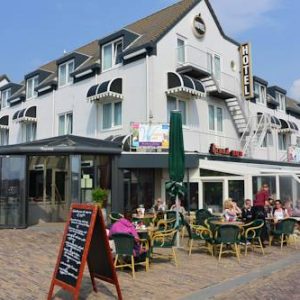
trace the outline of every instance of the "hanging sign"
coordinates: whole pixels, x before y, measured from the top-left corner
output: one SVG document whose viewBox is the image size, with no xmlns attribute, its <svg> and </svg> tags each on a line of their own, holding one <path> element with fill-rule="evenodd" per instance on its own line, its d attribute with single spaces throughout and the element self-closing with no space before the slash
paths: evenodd
<svg viewBox="0 0 300 300">
<path fill-rule="evenodd" d="M 193 20 L 193 30 L 195 35 L 199 38 L 199 37 L 203 37 L 206 31 L 206 27 L 204 22 L 201 16 L 201 14 L 199 14 L 195 16 Z"/>
<path fill-rule="evenodd" d="M 112 258 L 101 209 L 95 205 L 72 204 L 70 214 L 65 229 L 56 265 L 48 295 L 48 300 L 52 299 L 54 288 L 57 285 L 73 294 L 74 299 L 78 299 L 81 283 L 86 262 L 87 262 L 94 291 L 97 292 L 95 278 L 114 284 L 116 287 L 118 299 L 122 299 L 122 296 Z"/>
<path fill-rule="evenodd" d="M 240 46 L 241 66 L 241 73 L 242 79 L 241 77 L 242 85 L 242 89 L 243 97 L 247 100 L 248 100 L 254 97 L 253 88 L 253 78 L 252 71 L 251 52 L 250 43 L 245 43 Z"/>
</svg>

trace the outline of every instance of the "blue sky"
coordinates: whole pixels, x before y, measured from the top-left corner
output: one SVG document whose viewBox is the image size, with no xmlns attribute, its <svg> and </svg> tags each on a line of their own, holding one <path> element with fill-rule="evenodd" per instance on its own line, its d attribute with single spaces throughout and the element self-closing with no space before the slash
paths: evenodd
<svg viewBox="0 0 300 300">
<path fill-rule="evenodd" d="M 33 0 L 22 1 L 18 0 L 5 1 L 1 6 L 0 29 L 1 43 L 0 74 L 6 73 L 13 81 L 18 82 L 22 80 L 24 75 L 34 70 L 39 66 L 61 56 L 64 51 L 70 51 L 95 39 L 100 38 L 140 18 L 176 2 L 176 0 L 88 0 L 84 1 L 68 0 L 53 0 L 49 1 Z M 300 31 L 300 0 L 210 0 L 213 6 L 224 30 L 228 35 L 241 42 L 251 41 L 253 58 L 254 74 L 268 80 L 270 85 L 276 84 L 288 90 L 290 95 L 300 100 Z"/>
</svg>

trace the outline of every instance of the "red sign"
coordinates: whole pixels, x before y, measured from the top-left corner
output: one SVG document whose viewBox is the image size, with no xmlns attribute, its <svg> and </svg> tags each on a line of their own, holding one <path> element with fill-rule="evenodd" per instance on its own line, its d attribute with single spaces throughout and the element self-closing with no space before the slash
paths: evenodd
<svg viewBox="0 0 300 300">
<path fill-rule="evenodd" d="M 47 299 L 51 300 L 54 291 L 54 287 L 58 286 L 70 292 L 76 300 L 79 298 L 79 293 L 84 270 L 86 263 L 87 263 L 90 274 L 93 290 L 97 293 L 95 278 L 114 284 L 116 288 L 119 300 L 123 300 L 117 277 L 106 232 L 102 212 L 97 205 L 72 204 L 68 221 L 66 225 L 56 265 Z"/>
<path fill-rule="evenodd" d="M 215 155 L 223 155 L 235 157 L 243 157 L 243 152 L 239 150 L 231 150 L 228 148 L 218 148 L 215 144 L 211 144 L 210 146 L 209 153 Z"/>
</svg>

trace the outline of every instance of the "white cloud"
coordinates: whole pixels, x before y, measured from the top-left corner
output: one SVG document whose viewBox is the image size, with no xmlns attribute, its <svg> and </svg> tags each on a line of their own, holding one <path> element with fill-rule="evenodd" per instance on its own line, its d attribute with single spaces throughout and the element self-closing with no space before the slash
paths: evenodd
<svg viewBox="0 0 300 300">
<path fill-rule="evenodd" d="M 291 87 L 289 92 L 290 92 L 291 97 L 292 97 L 300 101 L 300 79 L 298 79 L 294 81 Z"/>
<path fill-rule="evenodd" d="M 272 18 L 267 14 L 271 11 L 279 8 L 283 0 L 218 0 L 211 0 L 211 3 L 216 12 L 222 26 L 227 34 L 237 34 L 245 31 L 252 28 L 259 26 L 273 23 Z"/>
</svg>

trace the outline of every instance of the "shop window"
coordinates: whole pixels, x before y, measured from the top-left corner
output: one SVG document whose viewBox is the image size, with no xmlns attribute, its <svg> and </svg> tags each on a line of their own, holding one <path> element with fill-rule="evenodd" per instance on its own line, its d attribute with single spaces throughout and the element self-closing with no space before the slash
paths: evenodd
<svg viewBox="0 0 300 300">
<path fill-rule="evenodd" d="M 253 176 L 252 179 L 253 197 L 254 200 L 256 195 L 259 191 L 260 191 L 262 186 L 266 183 L 269 187 L 269 192 L 270 196 L 274 199 L 276 199 L 276 180 L 275 176 Z"/>
<path fill-rule="evenodd" d="M 183 125 L 187 125 L 187 104 L 185 100 L 177 99 L 179 98 L 171 97 L 169 96 L 167 99 L 167 118 L 169 123 L 170 121 L 171 110 L 178 110 L 181 112 L 182 118 L 182 123 Z"/>
<path fill-rule="evenodd" d="M 1 108 L 4 108 L 8 106 L 8 102 L 7 101 L 11 96 L 11 89 L 7 89 L 3 91 L 2 90 L 1 97 Z"/>
<path fill-rule="evenodd" d="M 256 103 L 260 103 L 261 104 L 266 105 L 266 88 L 265 86 L 260 84 L 257 82 L 254 83 L 254 87 Z"/>
<path fill-rule="evenodd" d="M 27 79 L 26 84 L 26 99 L 30 99 L 32 98 L 37 97 L 37 91 L 36 93 L 35 89 L 38 85 L 38 76 L 34 76 L 34 77 Z"/>
<path fill-rule="evenodd" d="M 104 71 L 109 69 L 121 63 L 121 56 L 123 49 L 123 44 L 122 40 L 120 40 L 104 45 L 102 48 L 102 70 Z"/>
<path fill-rule="evenodd" d="M 236 201 L 237 204 L 241 209 L 244 205 L 244 180 L 229 180 L 228 183 L 228 187 L 229 197 Z"/>
<path fill-rule="evenodd" d="M 5 129 L 1 129 L 0 132 L 0 144 L 1 146 L 8 145 L 9 143 L 9 130 Z"/>
<path fill-rule="evenodd" d="M 36 140 L 36 127 L 37 127 L 35 122 L 29 122 L 31 123 L 26 123 L 22 124 L 23 136 L 23 141 L 26 142 L 30 142 Z"/>
<path fill-rule="evenodd" d="M 278 133 L 278 149 L 281 150 L 287 150 L 287 134 L 283 133 Z"/>
<path fill-rule="evenodd" d="M 279 103 L 278 110 L 285 111 L 286 107 L 285 102 L 285 95 L 278 92 L 275 92 L 275 97 L 278 103 Z"/>
<path fill-rule="evenodd" d="M 59 116 L 59 124 L 58 128 L 59 132 L 58 133 L 59 135 L 72 134 L 73 130 L 73 113 L 71 112 L 67 113 L 66 113 Z"/>
<path fill-rule="evenodd" d="M 207 209 L 211 209 L 214 212 L 222 212 L 223 210 L 223 182 L 203 182 L 203 208 Z"/>
<path fill-rule="evenodd" d="M 120 127 L 122 124 L 122 102 L 109 102 L 111 103 L 106 103 L 101 107 L 103 107 L 102 116 L 103 116 L 102 129 L 109 129 L 117 127 Z"/>
<path fill-rule="evenodd" d="M 209 121 L 209 130 L 213 131 L 222 132 L 223 132 L 223 110 L 221 107 L 217 107 L 213 105 L 209 105 L 208 107 Z"/>
<path fill-rule="evenodd" d="M 177 38 L 177 59 L 179 64 L 181 64 L 185 63 L 185 40 L 180 38 Z"/>
<path fill-rule="evenodd" d="M 74 67 L 75 65 L 74 60 L 70 60 L 72 61 L 69 61 L 60 65 L 59 64 L 58 75 L 58 83 L 60 87 L 70 84 L 73 82 L 73 78 L 70 74 L 74 71 Z"/>
</svg>

